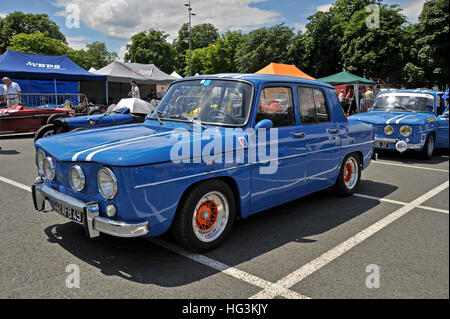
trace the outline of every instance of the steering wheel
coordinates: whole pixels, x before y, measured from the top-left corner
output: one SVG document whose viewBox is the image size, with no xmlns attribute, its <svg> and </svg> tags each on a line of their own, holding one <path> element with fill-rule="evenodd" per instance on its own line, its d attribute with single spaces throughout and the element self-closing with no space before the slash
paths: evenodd
<svg viewBox="0 0 450 319">
<path fill-rule="evenodd" d="M 208 112 L 207 113 L 204 117 L 211 118 L 227 118 L 231 123 L 229 124 L 236 124 L 236 120 L 227 113 L 221 110 L 215 109 L 210 107 Z M 228 123 L 223 123 L 226 124 Z"/>
</svg>

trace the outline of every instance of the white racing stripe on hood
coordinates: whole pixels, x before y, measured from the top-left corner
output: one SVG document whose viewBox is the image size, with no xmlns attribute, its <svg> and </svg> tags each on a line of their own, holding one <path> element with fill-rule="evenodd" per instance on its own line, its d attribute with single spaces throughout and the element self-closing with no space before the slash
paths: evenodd
<svg viewBox="0 0 450 319">
<path fill-rule="evenodd" d="M 408 117 L 413 116 L 415 116 L 415 114 L 411 114 L 413 115 L 407 115 L 401 118 L 396 120 L 395 124 L 399 124 L 400 122 L 401 121 Z"/>
<path fill-rule="evenodd" d="M 395 119 L 405 116 L 404 114 L 396 116 L 395 116 L 390 119 L 386 121 L 386 124 L 391 124 L 389 123 Z"/>
<path fill-rule="evenodd" d="M 99 149 L 108 148 L 114 145 L 121 146 L 119 145 L 125 144 L 129 142 L 141 140 L 145 138 L 151 137 L 159 135 L 165 134 L 168 132 L 164 132 L 162 133 L 152 134 L 138 137 L 119 141 L 107 144 L 94 147 L 80 151 L 73 155 L 72 160 L 73 161 L 77 161 L 79 155 L 83 154 L 82 153 L 90 151 Z"/>
<path fill-rule="evenodd" d="M 126 143 L 125 143 L 114 145 L 97 150 L 91 153 L 86 157 L 86 161 L 88 162 L 91 161 L 93 156 L 100 152 L 115 148 L 128 145 L 137 143 L 141 142 L 142 139 L 137 140 L 137 139 L 133 141 L 131 140 L 126 141 Z M 166 134 L 170 134 L 173 132 L 171 131 L 167 132 L 165 132 L 151 135 L 146 137 L 150 138 Z"/>
</svg>

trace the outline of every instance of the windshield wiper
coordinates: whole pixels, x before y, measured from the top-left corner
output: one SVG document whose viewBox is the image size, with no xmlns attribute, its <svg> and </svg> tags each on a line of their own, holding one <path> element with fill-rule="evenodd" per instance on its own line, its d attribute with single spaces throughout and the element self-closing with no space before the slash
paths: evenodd
<svg viewBox="0 0 450 319">
<path fill-rule="evenodd" d="M 392 106 L 395 108 L 398 108 L 406 110 L 411 112 L 415 112 L 414 111 L 404 106 L 396 104 L 397 105 Z"/>
</svg>

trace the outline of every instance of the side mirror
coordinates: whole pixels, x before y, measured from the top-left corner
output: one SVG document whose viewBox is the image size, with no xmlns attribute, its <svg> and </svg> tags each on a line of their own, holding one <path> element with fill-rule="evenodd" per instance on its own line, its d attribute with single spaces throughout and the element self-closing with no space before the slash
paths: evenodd
<svg viewBox="0 0 450 319">
<path fill-rule="evenodd" d="M 258 129 L 265 128 L 272 128 L 273 126 L 273 122 L 271 120 L 267 119 L 264 119 L 260 121 L 255 125 L 255 131 L 258 131 Z"/>
</svg>

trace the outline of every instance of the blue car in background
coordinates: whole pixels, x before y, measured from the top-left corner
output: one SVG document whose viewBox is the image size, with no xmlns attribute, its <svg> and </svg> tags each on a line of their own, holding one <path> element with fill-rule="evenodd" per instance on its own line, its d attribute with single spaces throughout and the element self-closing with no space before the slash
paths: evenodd
<svg viewBox="0 0 450 319">
<path fill-rule="evenodd" d="M 47 136 L 73 131 L 95 128 L 145 122 L 145 116 L 154 111 L 157 105 L 156 102 L 151 103 L 137 98 L 127 98 L 125 99 L 121 99 L 118 104 L 109 106 L 105 113 L 96 114 L 85 116 L 79 116 L 70 118 L 70 120 L 61 115 L 55 115 L 49 118 L 46 125 L 42 126 L 35 134 L 34 141 Z"/>
<path fill-rule="evenodd" d="M 170 230 L 176 242 L 193 251 L 205 251 L 219 245 L 230 232 L 235 221 L 329 187 L 335 187 L 339 194 L 346 196 L 353 194 L 358 188 L 362 172 L 370 163 L 373 152 L 373 127 L 365 123 L 347 120 L 339 103 L 334 87 L 324 83 L 293 77 L 256 74 L 219 74 L 193 77 L 174 82 L 156 109 L 143 123 L 94 129 L 47 137 L 36 141 L 36 161 L 38 176 L 32 187 L 32 195 L 36 210 L 44 212 L 46 202 L 57 212 L 83 226 L 91 238 L 103 233 L 121 237 L 150 237 L 160 235 Z"/>
<path fill-rule="evenodd" d="M 348 120 L 356 120 L 365 122 L 373 125 L 375 134 L 375 149 L 396 150 L 401 153 L 407 150 L 412 150 L 421 152 L 426 159 L 430 158 L 436 148 L 449 148 L 448 129 L 448 106 L 444 97 L 444 92 L 433 90 L 391 89 L 393 90 L 386 90 L 378 94 L 372 107 L 369 112 L 357 114 L 350 116 Z M 447 105 L 447 113 L 444 112 Z"/>
</svg>

